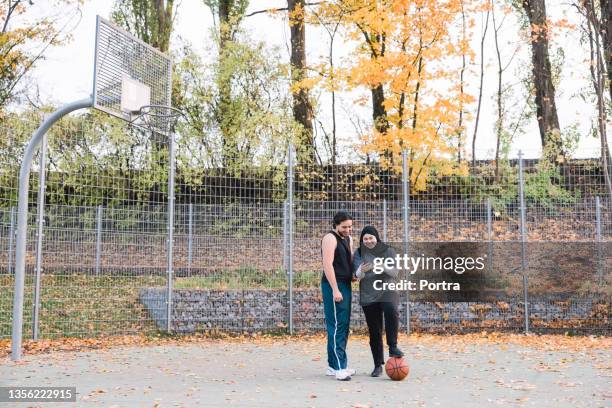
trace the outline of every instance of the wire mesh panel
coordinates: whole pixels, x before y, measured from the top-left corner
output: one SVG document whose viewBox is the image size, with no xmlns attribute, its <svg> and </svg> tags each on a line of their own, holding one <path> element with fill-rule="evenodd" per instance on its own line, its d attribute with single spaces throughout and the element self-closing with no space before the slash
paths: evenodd
<svg viewBox="0 0 612 408">
<path fill-rule="evenodd" d="M 403 297 L 399 307 L 400 321 L 405 327 L 407 311 L 411 313 L 411 329 L 421 331 L 524 330 L 526 318 L 535 319 L 533 329 L 560 327 L 569 328 L 587 324 L 590 331 L 609 332 L 609 283 L 604 281 L 600 292 L 608 293 L 596 303 L 589 299 L 584 300 L 581 314 L 568 315 L 565 327 L 553 319 L 540 319 L 543 309 L 545 314 L 550 309 L 541 287 L 537 291 L 538 280 L 527 271 L 527 288 L 523 280 L 521 232 L 523 206 L 519 196 L 520 187 L 525 191 L 525 241 L 558 241 L 595 240 L 595 223 L 594 194 L 606 193 L 601 178 L 594 173 L 585 175 L 580 165 L 565 171 L 564 176 L 555 177 L 554 171 L 542 176 L 541 163 L 534 161 L 525 166 L 524 175 L 519 178 L 519 160 L 509 160 L 499 164 L 482 162 L 467 174 L 441 175 L 430 173 L 424 186 L 411 188 L 408 205 L 408 252 L 418 251 L 419 244 L 442 244 L 446 242 L 488 242 L 489 270 L 505 286 L 503 292 L 487 301 L 461 302 L 410 301 L 409 307 Z M 296 235 L 294 251 L 296 260 L 296 301 L 294 319 L 299 330 L 323 330 L 322 308 L 315 305 L 320 301 L 319 281 L 322 273 L 320 250 L 320 241 L 325 232 L 331 228 L 331 220 L 337 211 L 344 210 L 353 216 L 354 223 L 353 238 L 356 243 L 361 229 L 368 224 L 376 226 L 387 241 L 400 248 L 404 246 L 403 215 L 400 176 L 373 166 L 332 166 L 296 167 Z M 363 314 L 358 306 L 358 285 L 354 283 L 351 328 L 364 329 Z M 589 270 L 587 281 L 593 284 L 598 281 L 588 261 L 582 267 Z M 533 245 L 527 248 L 526 259 L 537 257 Z M 601 218 L 603 223 L 609 212 L 608 207 L 602 207 Z M 532 308 L 525 308 L 525 288 Z M 540 248 L 540 255 L 553 256 Z M 590 313 L 597 313 L 598 320 L 593 320 Z M 599 257 L 605 262 L 606 250 Z M 548 272 L 541 268 L 537 272 L 543 275 Z M 386 183 L 381 183 L 384 174 Z M 522 177 L 524 185 L 519 186 Z"/>
<path fill-rule="evenodd" d="M 284 204 L 286 197 L 286 165 L 276 164 L 261 168 L 243 165 L 232 168 L 216 168 L 179 165 L 178 170 L 176 225 L 176 244 L 174 294 L 175 331 L 180 332 L 227 332 L 286 331 L 288 323 L 288 286 L 287 271 L 284 267 Z M 179 156 L 182 152 L 188 146 L 179 146 Z"/>
<path fill-rule="evenodd" d="M 170 106 L 171 88 L 172 62 L 168 56 L 102 18 L 98 15 L 97 22 L 94 81 L 94 107 L 105 112 L 128 121 L 132 119 L 131 111 L 138 111 L 143 105 Z M 137 105 L 129 107 L 132 101 Z"/>
<path fill-rule="evenodd" d="M 47 176 L 45 190 L 46 199 L 42 245 L 42 258 L 38 316 L 40 337 L 91 336 L 98 334 L 118 334 L 157 330 L 153 316 L 165 315 L 165 304 L 148 310 L 138 298 L 143 288 L 167 286 L 167 270 L 164 266 L 168 218 L 166 209 L 169 159 L 168 142 L 117 121 L 101 120 L 95 115 L 65 118 L 48 133 Z M 36 211 L 30 211 L 26 279 L 24 336 L 30 336 L 34 309 L 34 272 L 32 267 L 36 232 Z M 3 325 L 3 337 L 11 334 L 8 325 Z M 10 315 L 10 306 L 3 303 L 3 313 Z M 39 188 L 33 182 L 30 190 L 34 196 Z"/>
<path fill-rule="evenodd" d="M 6 115 L 0 127 L 0 188 L 0 245 L 2 249 L 0 253 L 0 338 L 9 337 L 11 330 L 15 268 L 17 220 L 17 200 L 19 165 L 25 148 L 25 144 L 37 126 L 35 122 L 16 120 L 12 115 Z M 31 336 L 32 322 L 32 308 L 35 260 L 33 255 L 25 259 L 26 282 L 25 307 L 28 311 L 24 317 L 25 333 Z M 30 176 L 30 202 L 36 202 L 37 194 L 39 187 L 40 155 L 36 153 L 34 157 L 33 170 Z M 30 213 L 27 221 L 28 253 L 34 254 L 36 249 L 36 218 L 35 214 Z"/>
<path fill-rule="evenodd" d="M 169 221 L 170 144 L 163 133 L 145 131 L 95 114 L 66 118 L 49 133 L 42 247 L 42 272 L 39 295 L 39 336 L 86 336 L 166 330 L 170 311 L 170 330 L 181 333 L 223 331 L 228 332 L 287 331 L 291 322 L 296 331 L 324 330 L 320 283 L 322 274 L 321 241 L 337 211 L 344 210 L 353 216 L 355 244 L 364 225 L 375 225 L 384 240 L 413 254 L 444 243 L 476 243 L 486 253 L 490 273 L 504 284 L 488 301 L 435 301 L 402 295 L 399 310 L 403 330 L 410 312 L 410 329 L 416 331 L 524 330 L 525 320 L 533 331 L 610 333 L 610 269 L 612 224 L 608 191 L 597 160 L 577 159 L 562 165 L 523 160 L 521 176 L 518 159 L 477 163 L 476 168 L 445 174 L 431 168 L 423 184 L 413 174 L 405 212 L 401 170 L 383 168 L 377 164 L 295 165 L 290 173 L 285 156 L 266 163 L 213 165 L 199 162 L 186 137 L 177 137 L 173 227 Z M 14 255 L 12 210 L 16 207 L 17 165 L 2 167 L 0 192 L 0 337 L 10 336 Z M 35 282 L 39 161 L 34 163 L 31 177 L 24 335 L 32 335 Z M 2 155 L 17 157 L 34 126 L 19 127 L 1 128 L 17 142 L 3 148 Z M 352 329 L 365 330 L 365 321 L 359 303 L 358 283 L 354 283 Z M 169 264 L 169 229 L 173 253 Z M 403 231 L 406 212 L 408 231 Z"/>
</svg>

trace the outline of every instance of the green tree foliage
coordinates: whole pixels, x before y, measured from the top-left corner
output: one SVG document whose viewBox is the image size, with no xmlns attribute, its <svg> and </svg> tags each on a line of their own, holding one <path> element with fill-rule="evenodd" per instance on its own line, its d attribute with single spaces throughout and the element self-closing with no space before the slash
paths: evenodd
<svg viewBox="0 0 612 408">
<path fill-rule="evenodd" d="M 236 36 L 239 31 L 241 22 L 248 6 L 248 0 L 204 0 L 206 4 L 217 19 L 215 37 L 217 48 L 219 66 L 231 68 L 232 50 L 236 40 Z M 232 91 L 233 73 L 231 69 L 220 69 L 214 79 L 218 90 L 217 113 L 219 128 L 223 136 L 222 143 L 223 148 L 221 153 L 224 166 L 228 166 L 232 162 L 238 159 L 237 152 L 238 146 L 231 128 L 234 101 L 232 99 Z"/>
<path fill-rule="evenodd" d="M 142 40 L 163 52 L 168 52 L 170 48 L 170 37 L 172 33 L 174 21 L 176 14 L 174 0 L 116 0 L 114 6 L 111 16 L 112 20 Z"/>
<path fill-rule="evenodd" d="M 107 205 L 140 204 L 163 201 L 167 194 L 167 149 L 157 149 L 148 133 L 127 126 L 123 121 L 110 117 L 104 113 L 93 110 L 86 114 L 75 116 L 66 116 L 48 131 L 47 166 L 47 203 L 52 204 L 85 205 Z M 5 204 L 17 201 L 16 185 L 18 172 L 25 148 L 33 132 L 40 123 L 40 113 L 34 110 L 26 110 L 20 113 L 9 113 L 1 130 L 4 137 L 0 138 L 0 175 L 1 197 L 6 200 Z M 32 181 L 37 183 L 37 157 L 32 170 Z M 37 190 L 36 184 L 31 184 L 33 195 Z"/>
<path fill-rule="evenodd" d="M 476 172 L 466 177 L 451 176 L 447 184 L 456 185 L 461 194 L 476 204 L 484 204 L 490 197 L 493 211 L 499 216 L 504 216 L 513 211 L 518 211 L 519 197 L 519 170 L 517 162 L 512 163 L 505 155 L 499 164 L 497 177 L 494 165 L 489 163 L 478 166 Z M 525 169 L 523 174 L 524 186 L 524 197 L 526 206 L 547 209 L 552 209 L 558 206 L 565 206 L 575 203 L 582 197 L 579 190 L 572 191 L 567 185 L 567 181 L 562 176 L 558 167 L 554 164 L 546 160 L 540 160 L 534 167 Z"/>
<path fill-rule="evenodd" d="M 179 129 L 181 139 L 178 161 L 188 167 L 222 167 L 237 169 L 249 164 L 266 165 L 280 164 L 286 156 L 287 143 L 299 130 L 291 115 L 291 100 L 288 91 L 287 66 L 279 63 L 280 57 L 279 52 L 260 43 L 243 40 L 225 44 L 224 58 L 206 62 L 188 46 L 183 49 L 176 71 L 182 85 L 181 108 L 188 119 Z M 229 97 L 225 93 L 225 85 L 231 91 Z"/>
</svg>

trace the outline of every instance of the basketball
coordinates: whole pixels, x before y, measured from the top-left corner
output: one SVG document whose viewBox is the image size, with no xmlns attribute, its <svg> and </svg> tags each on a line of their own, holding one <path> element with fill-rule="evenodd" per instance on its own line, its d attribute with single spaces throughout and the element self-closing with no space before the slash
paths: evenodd
<svg viewBox="0 0 612 408">
<path fill-rule="evenodd" d="M 394 357 L 390 357 L 387 361 L 385 367 L 386 373 L 388 377 L 395 381 L 400 381 L 404 379 L 408 376 L 409 370 L 409 366 L 403 358 Z"/>
</svg>

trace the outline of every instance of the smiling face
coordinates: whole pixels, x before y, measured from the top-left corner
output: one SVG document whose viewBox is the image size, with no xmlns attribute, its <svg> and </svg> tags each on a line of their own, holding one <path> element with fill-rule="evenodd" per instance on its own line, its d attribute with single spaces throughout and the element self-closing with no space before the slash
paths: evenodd
<svg viewBox="0 0 612 408">
<path fill-rule="evenodd" d="M 363 238 L 362 239 L 364 244 L 367 248 L 371 249 L 375 247 L 377 243 L 377 240 L 375 236 L 371 234 L 364 234 Z"/>
<path fill-rule="evenodd" d="M 351 220 L 345 220 L 336 226 L 336 231 L 339 235 L 343 237 L 347 237 L 351 235 L 352 233 L 352 229 L 353 221 Z"/>
</svg>

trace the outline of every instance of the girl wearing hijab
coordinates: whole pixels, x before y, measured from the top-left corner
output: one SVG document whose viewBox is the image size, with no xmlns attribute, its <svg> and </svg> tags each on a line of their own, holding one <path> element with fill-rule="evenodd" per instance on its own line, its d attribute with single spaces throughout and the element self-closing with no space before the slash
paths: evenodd
<svg viewBox="0 0 612 408">
<path fill-rule="evenodd" d="M 353 258 L 353 264 L 356 278 L 360 280 L 360 304 L 364 311 L 369 332 L 371 350 L 374 362 L 374 369 L 370 375 L 377 378 L 382 372 L 382 367 L 385 363 L 382 336 L 384 315 L 384 327 L 386 334 L 386 341 L 389 348 L 389 356 L 402 357 L 403 353 L 397 346 L 397 342 L 399 322 L 398 314 L 399 294 L 396 290 L 375 290 L 375 281 L 390 282 L 397 282 L 398 268 L 385 268 L 382 274 L 373 273 L 373 263 L 375 258 L 396 258 L 396 251 L 392 247 L 382 242 L 376 228 L 372 226 L 365 226 L 360 234 L 359 247 L 355 252 Z M 382 287 L 380 283 L 376 287 Z"/>
</svg>

